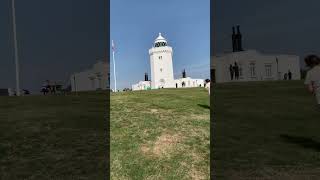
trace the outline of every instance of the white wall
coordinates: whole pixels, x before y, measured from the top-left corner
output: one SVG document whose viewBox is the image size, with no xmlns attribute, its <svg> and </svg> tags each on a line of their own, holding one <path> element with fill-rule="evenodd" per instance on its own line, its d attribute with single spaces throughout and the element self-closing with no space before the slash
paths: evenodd
<svg viewBox="0 0 320 180">
<path fill-rule="evenodd" d="M 294 56 L 282 55 L 277 57 L 282 60 L 279 60 L 279 72 L 281 72 L 281 79 L 283 79 L 284 73 L 287 73 L 289 69 L 290 70 L 292 74 L 292 79 L 295 80 L 300 80 L 301 78 L 300 65 L 300 61 L 298 56 Z"/>
<path fill-rule="evenodd" d="M 151 82 L 149 81 L 140 81 L 139 83 L 132 85 L 132 89 L 133 91 L 140 90 L 146 90 L 147 88 L 151 88 Z"/>
<path fill-rule="evenodd" d="M 107 64 L 102 62 L 99 62 L 95 64 L 91 67 L 93 68 L 82 72 L 71 75 L 70 80 L 72 91 L 93 91 L 99 89 L 107 89 L 108 78 L 107 71 Z"/>
<path fill-rule="evenodd" d="M 185 82 L 185 87 L 200 87 L 201 84 L 201 87 L 204 87 L 204 80 L 202 79 L 192 79 L 189 77 L 186 78 L 182 78 L 174 80 L 174 86 L 175 88 L 177 83 L 178 87 L 178 88 L 182 88 L 182 83 Z"/>
<path fill-rule="evenodd" d="M 163 86 L 165 88 L 170 88 L 174 87 L 173 62 L 172 64 L 172 48 L 168 46 L 164 46 L 166 47 L 154 47 L 149 50 L 150 60 L 151 70 L 151 74 L 152 88 L 158 88 Z M 165 80 L 165 85 L 160 82 L 161 78 Z M 162 59 L 158 59 L 161 55 Z M 161 71 L 160 69 L 162 69 L 162 73 Z"/>
</svg>

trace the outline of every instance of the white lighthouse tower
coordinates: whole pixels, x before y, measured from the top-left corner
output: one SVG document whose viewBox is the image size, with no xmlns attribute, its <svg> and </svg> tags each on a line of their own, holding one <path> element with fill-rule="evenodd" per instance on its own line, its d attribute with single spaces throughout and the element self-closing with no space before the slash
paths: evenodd
<svg viewBox="0 0 320 180">
<path fill-rule="evenodd" d="M 159 35 L 156 39 L 153 46 L 149 51 L 150 58 L 151 72 L 151 86 L 153 89 L 164 88 L 174 88 L 175 86 L 173 71 L 172 53 L 173 53 L 172 49 L 168 44 L 165 38 L 163 38 L 160 32 Z"/>
</svg>

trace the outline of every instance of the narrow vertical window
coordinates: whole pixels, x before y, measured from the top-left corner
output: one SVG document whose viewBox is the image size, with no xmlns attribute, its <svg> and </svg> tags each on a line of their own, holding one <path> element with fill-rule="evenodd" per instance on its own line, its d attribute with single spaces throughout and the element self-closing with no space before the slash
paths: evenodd
<svg viewBox="0 0 320 180">
<path fill-rule="evenodd" d="M 265 73 L 266 77 L 271 77 L 272 75 L 272 65 L 270 64 L 265 64 Z"/>
<path fill-rule="evenodd" d="M 251 62 L 249 67 L 250 71 L 250 75 L 252 79 L 253 78 L 256 76 L 255 63 L 253 62 L 252 63 Z"/>
</svg>

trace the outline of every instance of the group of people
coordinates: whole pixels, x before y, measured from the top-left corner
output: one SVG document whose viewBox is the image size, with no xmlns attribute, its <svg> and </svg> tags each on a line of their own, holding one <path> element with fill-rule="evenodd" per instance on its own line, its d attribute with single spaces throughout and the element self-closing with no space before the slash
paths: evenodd
<svg viewBox="0 0 320 180">
<path fill-rule="evenodd" d="M 240 75 L 239 67 L 237 63 L 235 61 L 234 65 L 230 64 L 229 69 L 231 80 L 236 79 L 234 80 L 238 80 Z"/>
<path fill-rule="evenodd" d="M 307 87 L 307 88 L 311 94 L 313 94 L 316 98 L 318 108 L 320 111 L 320 59 L 318 56 L 314 55 L 310 55 L 306 57 L 305 60 L 306 65 L 310 68 L 307 73 L 306 75 L 305 82 L 304 82 Z"/>
<path fill-rule="evenodd" d="M 291 80 L 292 78 L 292 74 L 290 70 L 287 72 L 289 73 L 285 73 L 284 76 L 284 80 Z"/>
<path fill-rule="evenodd" d="M 42 95 L 46 95 L 50 93 L 51 94 L 56 94 L 57 91 L 61 91 L 61 85 L 57 85 L 55 81 L 53 84 L 49 82 L 51 81 L 47 80 L 46 81 L 43 85 L 41 91 L 44 94 Z"/>
</svg>

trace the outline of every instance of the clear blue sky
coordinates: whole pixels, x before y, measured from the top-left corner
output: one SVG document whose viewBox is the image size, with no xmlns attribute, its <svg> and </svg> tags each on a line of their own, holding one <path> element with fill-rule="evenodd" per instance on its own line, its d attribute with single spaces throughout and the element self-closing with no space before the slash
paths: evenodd
<svg viewBox="0 0 320 180">
<path fill-rule="evenodd" d="M 118 88 L 122 89 L 126 87 L 131 88 L 132 84 L 144 79 L 144 73 L 148 72 L 150 78 L 150 67 L 148 50 L 152 47 L 153 43 L 159 32 L 167 39 L 170 46 L 173 47 L 173 62 L 175 78 L 180 77 L 183 69 L 186 69 L 187 75 L 193 78 L 210 78 L 210 0 L 160 0 L 141 0 L 137 1 L 129 0 L 111 0 L 111 11 L 110 38 L 114 40 L 116 47 L 116 62 L 117 84 Z M 113 73 L 113 65 L 111 60 L 111 87 L 114 88 Z"/>
</svg>

